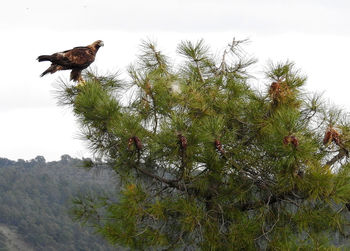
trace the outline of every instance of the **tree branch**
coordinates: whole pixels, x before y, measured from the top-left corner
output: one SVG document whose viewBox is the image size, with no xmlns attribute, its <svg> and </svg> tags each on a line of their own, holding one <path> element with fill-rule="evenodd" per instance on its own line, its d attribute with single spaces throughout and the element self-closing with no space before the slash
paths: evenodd
<svg viewBox="0 0 350 251">
<path fill-rule="evenodd" d="M 338 151 L 340 152 L 330 160 L 327 163 L 326 161 L 326 165 L 331 166 L 336 162 L 342 159 L 346 156 L 348 155 L 348 151 L 344 148 L 342 148 Z"/>
<path fill-rule="evenodd" d="M 185 185 L 183 184 L 179 184 L 178 181 L 179 181 L 178 179 L 174 180 L 172 180 L 166 179 L 154 174 L 147 171 L 143 169 L 136 165 L 133 165 L 134 168 L 139 171 L 145 175 L 158 181 L 162 183 L 164 183 L 171 187 L 175 188 L 181 191 L 186 191 L 187 189 Z"/>
<path fill-rule="evenodd" d="M 271 205 L 275 203 L 286 199 L 291 196 L 297 199 L 302 199 L 302 197 L 296 196 L 294 192 L 292 191 L 288 192 L 274 195 L 272 195 L 265 199 L 260 201 L 254 202 L 248 202 L 240 205 L 239 208 L 242 211 L 246 211 L 256 209 L 261 207 L 265 205 Z"/>
<path fill-rule="evenodd" d="M 196 66 L 200 79 L 201 82 L 204 83 L 205 83 L 201 70 L 198 63 L 200 61 L 196 59 L 194 60 L 196 65 Z"/>
</svg>

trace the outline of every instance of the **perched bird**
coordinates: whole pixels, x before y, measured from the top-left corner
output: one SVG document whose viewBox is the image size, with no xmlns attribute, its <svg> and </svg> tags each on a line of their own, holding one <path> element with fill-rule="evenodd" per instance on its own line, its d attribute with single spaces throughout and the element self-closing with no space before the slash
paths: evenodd
<svg viewBox="0 0 350 251">
<path fill-rule="evenodd" d="M 82 83 L 84 82 L 81 75 L 82 70 L 88 67 L 92 63 L 94 62 L 96 54 L 100 47 L 105 45 L 102 40 L 98 40 L 87 46 L 75 47 L 72 49 L 61 52 L 55 53 L 51 55 L 42 55 L 37 58 L 38 62 L 47 61 L 51 61 L 51 66 L 41 74 L 41 77 L 49 73 L 54 73 L 61 70 L 71 70 L 70 79 L 77 82 Z"/>
</svg>

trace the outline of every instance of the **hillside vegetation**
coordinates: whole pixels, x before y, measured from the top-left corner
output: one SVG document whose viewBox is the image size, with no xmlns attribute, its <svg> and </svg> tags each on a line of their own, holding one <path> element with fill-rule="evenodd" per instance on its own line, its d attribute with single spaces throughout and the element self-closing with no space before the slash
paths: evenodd
<svg viewBox="0 0 350 251">
<path fill-rule="evenodd" d="M 68 155 L 63 155 L 60 161 L 46 162 L 44 157 L 39 156 L 29 161 L 20 160 L 16 161 L 0 158 L 0 250 L 17 250 L 24 247 L 28 250 L 114 250 L 111 246 L 93 233 L 91 228 L 82 227 L 73 221 L 69 212 L 72 205 L 72 199 L 78 195 L 101 196 L 107 193 L 113 194 L 116 182 L 106 171 L 95 172 L 92 170 L 88 171 L 82 168 L 82 160 L 72 158 Z"/>
</svg>

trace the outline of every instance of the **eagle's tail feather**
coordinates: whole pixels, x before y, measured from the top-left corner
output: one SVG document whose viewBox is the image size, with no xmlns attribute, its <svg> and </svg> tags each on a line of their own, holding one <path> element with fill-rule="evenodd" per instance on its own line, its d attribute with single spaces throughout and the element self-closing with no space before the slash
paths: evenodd
<svg viewBox="0 0 350 251">
<path fill-rule="evenodd" d="M 50 55 L 42 55 L 37 58 L 37 59 L 39 62 L 46 61 L 51 61 L 52 60 L 52 56 Z"/>
<path fill-rule="evenodd" d="M 55 66 L 57 65 L 51 65 L 50 67 L 43 72 L 40 76 L 41 77 L 42 77 L 47 74 L 50 73 L 52 74 L 53 73 L 57 71 L 58 70 L 60 70 Z"/>
<path fill-rule="evenodd" d="M 42 77 L 48 73 L 50 72 L 47 70 L 45 71 L 39 76 Z"/>
<path fill-rule="evenodd" d="M 49 69 L 46 70 L 39 76 L 42 77 L 48 73 L 50 73 L 51 70 Z"/>
</svg>

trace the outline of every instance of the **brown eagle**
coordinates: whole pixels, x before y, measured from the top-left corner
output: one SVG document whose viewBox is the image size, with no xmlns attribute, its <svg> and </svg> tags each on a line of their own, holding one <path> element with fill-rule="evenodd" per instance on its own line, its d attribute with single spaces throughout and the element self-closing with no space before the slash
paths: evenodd
<svg viewBox="0 0 350 251">
<path fill-rule="evenodd" d="M 47 61 L 51 61 L 51 66 L 40 75 L 41 77 L 49 73 L 54 73 L 61 70 L 72 70 L 70 76 L 70 80 L 84 82 L 81 75 L 82 70 L 88 67 L 92 63 L 94 62 L 96 54 L 100 47 L 104 45 L 103 41 L 98 40 L 87 46 L 74 47 L 73 49 L 61 52 L 55 53 L 51 55 L 42 55 L 37 58 L 38 62 Z"/>
</svg>

